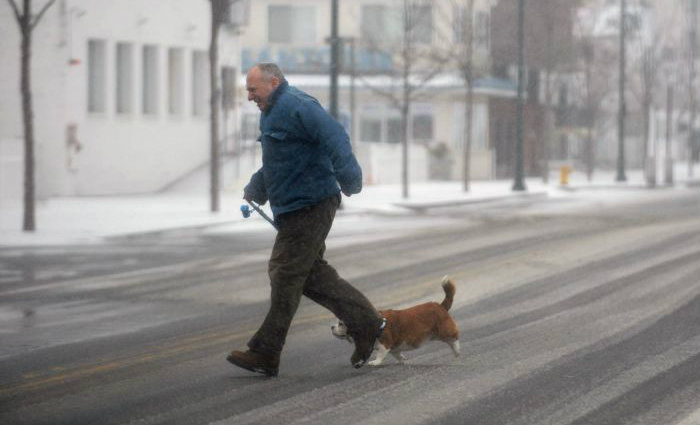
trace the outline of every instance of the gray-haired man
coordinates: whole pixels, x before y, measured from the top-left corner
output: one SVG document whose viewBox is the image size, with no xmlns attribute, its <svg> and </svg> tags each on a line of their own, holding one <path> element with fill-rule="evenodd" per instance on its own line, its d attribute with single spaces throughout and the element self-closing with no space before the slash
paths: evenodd
<svg viewBox="0 0 700 425">
<path fill-rule="evenodd" d="M 270 202 L 278 232 L 270 259 L 268 272 L 271 282 L 271 305 L 263 324 L 249 342 L 247 351 L 233 351 L 226 359 L 238 367 L 271 376 L 278 375 L 280 355 L 292 320 L 303 295 L 329 309 L 348 326 L 348 331 L 355 343 L 355 351 L 350 360 L 356 369 L 366 363 L 383 328 L 383 320 L 366 297 L 346 281 L 324 260 L 325 242 L 341 199 L 340 191 L 348 196 L 359 193 L 362 187 L 361 169 L 352 152 L 347 134 L 339 123 L 324 110 L 316 99 L 288 84 L 277 65 L 266 63 L 253 66 L 247 76 L 248 99 L 256 103 L 261 111 L 260 125 L 263 156 L 263 167 L 254 174 L 244 191 L 244 198 L 262 203 Z"/>
</svg>

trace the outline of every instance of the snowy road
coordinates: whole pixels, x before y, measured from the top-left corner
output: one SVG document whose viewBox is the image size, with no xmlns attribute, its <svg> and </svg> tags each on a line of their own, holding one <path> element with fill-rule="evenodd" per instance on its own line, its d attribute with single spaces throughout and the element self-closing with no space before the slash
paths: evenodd
<svg viewBox="0 0 700 425">
<path fill-rule="evenodd" d="M 353 370 L 349 362 L 352 346 L 329 336 L 330 313 L 310 302 L 303 302 L 291 329 L 278 378 L 262 378 L 232 367 L 224 359 L 229 350 L 244 346 L 266 313 L 268 290 L 265 269 L 273 233 L 269 227 L 247 232 L 240 226 L 149 235 L 85 247 L 0 249 L 0 423 L 15 424 L 251 424 L 386 424 L 697 424 L 700 413 L 700 200 L 697 189 L 622 192 L 598 201 L 595 193 L 582 193 L 575 198 L 507 202 L 436 209 L 424 215 L 386 216 L 340 215 L 328 242 L 328 260 L 380 308 L 398 308 L 441 298 L 440 278 L 448 273 L 458 285 L 452 314 L 461 328 L 462 357 L 454 358 L 448 347 L 435 342 L 408 354 L 407 366 L 388 359 L 382 367 Z"/>
</svg>

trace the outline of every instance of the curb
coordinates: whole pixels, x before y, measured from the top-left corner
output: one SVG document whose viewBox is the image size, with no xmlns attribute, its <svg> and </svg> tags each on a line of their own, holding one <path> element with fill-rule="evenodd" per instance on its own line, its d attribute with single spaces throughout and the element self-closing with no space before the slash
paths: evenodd
<svg viewBox="0 0 700 425">
<path fill-rule="evenodd" d="M 467 205 L 483 204 L 507 200 L 538 199 L 544 199 L 549 196 L 547 192 L 535 192 L 531 193 L 513 194 L 491 196 L 487 197 L 471 199 L 458 199 L 450 200 L 414 202 L 408 201 L 392 203 L 394 206 L 411 210 L 418 214 L 422 214 L 426 213 L 428 209 L 452 207 Z"/>
</svg>

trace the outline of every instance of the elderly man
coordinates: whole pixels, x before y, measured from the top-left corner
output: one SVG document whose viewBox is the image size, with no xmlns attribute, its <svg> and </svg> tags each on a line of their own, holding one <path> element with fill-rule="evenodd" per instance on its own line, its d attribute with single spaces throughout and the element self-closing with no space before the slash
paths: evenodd
<svg viewBox="0 0 700 425">
<path fill-rule="evenodd" d="M 264 322 L 248 344 L 248 351 L 232 351 L 226 360 L 239 367 L 270 376 L 278 375 L 280 356 L 291 322 L 303 295 L 325 307 L 346 323 L 356 346 L 350 362 L 357 369 L 366 363 L 383 328 L 384 321 L 366 297 L 346 281 L 324 260 L 325 242 L 341 199 L 340 191 L 347 196 L 361 192 L 362 185 L 361 170 L 352 152 L 348 136 L 340 124 L 323 109 L 316 99 L 288 84 L 278 66 L 271 63 L 261 63 L 251 68 L 247 76 L 248 100 L 255 102 L 261 111 L 260 124 L 263 159 L 262 168 L 253 174 L 244 191 L 244 199 L 262 204 L 269 200 L 278 232 L 269 262 L 268 272 L 271 282 L 271 305 Z"/>
</svg>

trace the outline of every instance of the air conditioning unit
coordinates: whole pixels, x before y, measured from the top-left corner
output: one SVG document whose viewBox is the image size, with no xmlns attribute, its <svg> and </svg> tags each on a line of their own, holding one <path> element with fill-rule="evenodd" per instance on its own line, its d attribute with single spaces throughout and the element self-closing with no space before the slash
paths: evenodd
<svg viewBox="0 0 700 425">
<path fill-rule="evenodd" d="M 229 0 L 226 4 L 226 8 L 223 13 L 222 19 L 222 23 L 230 29 L 235 30 L 248 26 L 250 18 L 250 0 Z"/>
</svg>

